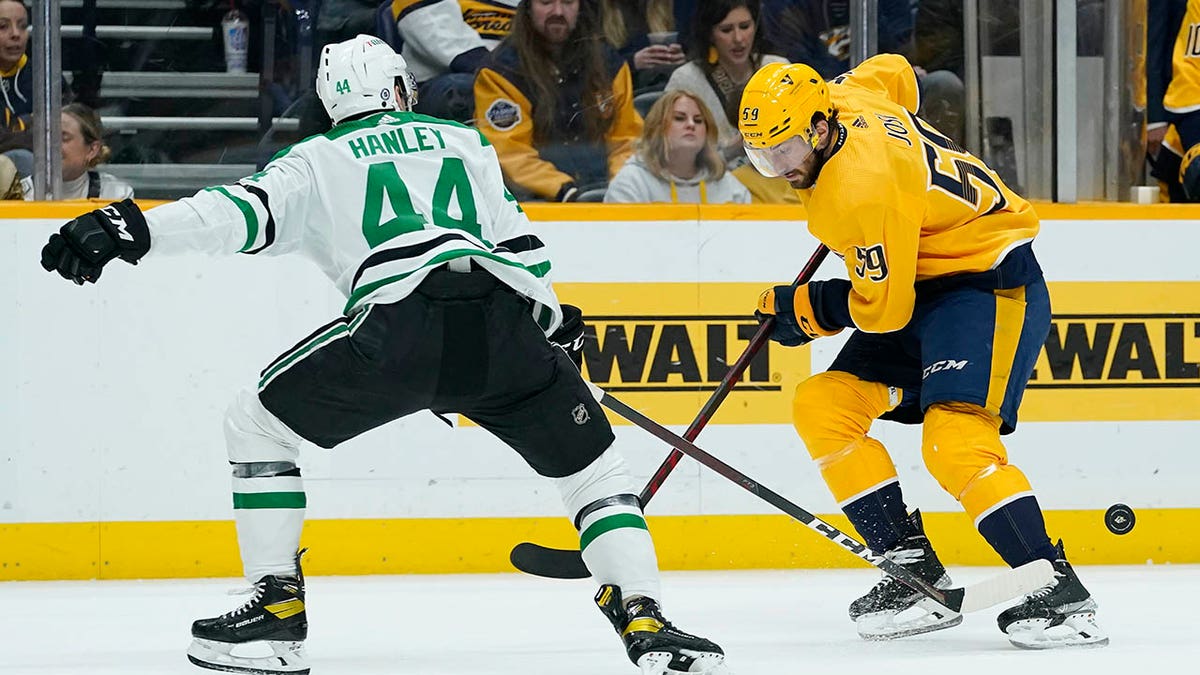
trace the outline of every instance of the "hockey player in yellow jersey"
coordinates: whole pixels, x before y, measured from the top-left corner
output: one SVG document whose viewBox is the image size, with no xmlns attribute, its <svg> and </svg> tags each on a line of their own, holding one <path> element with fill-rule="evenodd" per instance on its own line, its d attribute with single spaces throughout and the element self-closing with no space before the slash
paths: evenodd
<svg viewBox="0 0 1200 675">
<path fill-rule="evenodd" d="M 1147 11 L 1146 83 L 1147 145 L 1153 175 L 1159 179 L 1165 202 L 1200 202 L 1200 0 L 1150 0 Z"/>
<path fill-rule="evenodd" d="M 1015 645 L 1032 648 L 1105 645 L 1108 639 L 1093 621 L 1096 604 L 1066 560 L 1062 544 L 1052 545 L 1029 481 L 1009 460 L 999 437 L 1015 429 L 1020 400 L 1050 326 L 1049 295 L 1031 245 L 1040 225 L 1030 204 L 1007 188 L 992 170 L 917 117 L 918 84 L 910 64 L 900 55 L 879 55 L 827 83 L 810 67 L 800 64 L 764 66 L 748 82 L 742 98 L 739 124 L 749 159 L 764 176 L 783 176 L 797 189 L 808 212 L 808 230 L 845 261 L 848 277 L 768 289 L 759 297 L 758 314 L 775 316 L 772 340 L 794 347 L 850 328 L 853 332 L 828 371 L 812 376 L 795 388 L 793 423 L 839 505 L 872 550 L 906 566 L 929 582 L 945 588 L 951 581 L 924 533 L 919 512 L 908 514 L 893 461 L 882 444 L 867 434 L 875 418 L 923 424 L 922 455 L 928 472 L 965 508 L 980 533 L 1008 565 L 1015 567 L 1040 558 L 1053 562 L 1057 580 L 1001 614 L 997 623 Z M 919 595 L 887 576 L 849 608 L 864 639 L 889 639 L 958 625 L 961 615 L 928 614 L 905 620 Z"/>
</svg>

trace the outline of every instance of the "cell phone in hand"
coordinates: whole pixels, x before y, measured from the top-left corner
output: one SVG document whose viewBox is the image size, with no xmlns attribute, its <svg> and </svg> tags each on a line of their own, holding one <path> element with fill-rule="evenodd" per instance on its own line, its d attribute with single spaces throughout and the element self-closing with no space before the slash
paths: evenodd
<svg viewBox="0 0 1200 675">
<path fill-rule="evenodd" d="M 678 39 L 678 31 L 666 31 L 664 32 L 652 32 L 648 34 L 648 40 L 651 45 L 671 45 L 677 43 Z"/>
</svg>

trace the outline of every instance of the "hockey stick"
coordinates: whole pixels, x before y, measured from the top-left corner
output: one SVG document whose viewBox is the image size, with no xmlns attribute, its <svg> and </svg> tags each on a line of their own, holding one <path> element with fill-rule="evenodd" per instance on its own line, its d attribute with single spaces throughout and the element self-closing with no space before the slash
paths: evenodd
<svg viewBox="0 0 1200 675">
<path fill-rule="evenodd" d="M 874 554 L 868 547 L 806 510 L 796 505 L 634 409 L 611 396 L 595 385 L 588 383 L 594 396 L 604 406 L 704 465 L 796 519 L 818 533 L 913 589 L 927 597 L 918 604 L 928 611 L 941 615 L 942 610 L 958 613 L 977 611 L 1027 594 L 1052 583 L 1055 575 L 1053 566 L 1046 560 L 1037 560 L 964 587 L 939 589 L 928 583 L 906 568 L 881 555 Z"/>
<path fill-rule="evenodd" d="M 518 570 L 534 575 L 552 578 L 569 579 L 588 578 L 590 574 L 578 550 L 555 549 L 528 542 L 516 544 L 510 555 L 510 561 Z M 713 393 L 684 433 L 683 438 L 689 441 L 695 440 L 738 381 L 756 355 L 767 342 L 775 319 L 769 316 L 760 326 L 743 352 L 730 368 Z M 639 496 L 640 505 L 644 509 L 685 454 L 673 447 L 670 453 L 647 483 Z M 827 246 L 819 245 L 792 284 L 797 286 L 809 282 L 829 252 Z"/>
</svg>

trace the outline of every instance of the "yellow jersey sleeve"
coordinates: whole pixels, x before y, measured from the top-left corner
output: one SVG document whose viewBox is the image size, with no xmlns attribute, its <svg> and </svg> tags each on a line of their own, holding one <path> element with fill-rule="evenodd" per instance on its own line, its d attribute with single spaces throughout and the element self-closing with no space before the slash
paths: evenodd
<svg viewBox="0 0 1200 675">
<path fill-rule="evenodd" d="M 849 71 L 833 79 L 832 84 L 858 88 L 882 96 L 916 114 L 919 108 L 919 87 L 915 72 L 910 64 L 903 56 L 896 54 L 879 54 L 868 59 Z"/>
<path fill-rule="evenodd" d="M 849 298 L 849 310 L 856 327 L 866 332 L 883 333 L 901 329 L 910 321 L 915 307 L 916 264 L 920 230 L 920 222 L 890 203 L 877 202 L 862 205 L 848 214 L 848 224 L 859 229 L 859 241 L 864 242 L 841 250 L 852 287 Z"/>
</svg>

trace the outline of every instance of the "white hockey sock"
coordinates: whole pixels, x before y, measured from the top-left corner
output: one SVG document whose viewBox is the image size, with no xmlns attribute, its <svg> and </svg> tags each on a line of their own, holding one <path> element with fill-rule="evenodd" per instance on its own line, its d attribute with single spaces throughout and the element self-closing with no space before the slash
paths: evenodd
<svg viewBox="0 0 1200 675">
<path fill-rule="evenodd" d="M 639 594 L 659 601 L 661 595 L 656 553 L 641 510 L 635 506 L 622 504 L 597 510 L 586 516 L 581 523 L 580 540 L 582 557 L 599 584 L 615 584 L 620 587 L 625 598 Z"/>
<path fill-rule="evenodd" d="M 252 478 L 233 477 L 233 503 L 240 551 L 246 578 L 252 583 L 269 574 L 280 575 L 292 575 L 296 574 L 294 559 L 298 547 L 305 516 L 306 498 L 300 476 L 272 476 Z"/>
<path fill-rule="evenodd" d="M 624 597 L 640 595 L 660 601 L 660 583 L 655 550 L 636 496 L 637 489 L 621 456 L 610 447 L 588 467 L 568 477 L 555 479 L 570 517 L 578 520 L 576 524 L 580 532 L 582 557 L 598 584 L 614 584 L 620 587 Z"/>
<path fill-rule="evenodd" d="M 298 548 L 305 515 L 306 497 L 300 472 L 296 464 L 302 439 L 263 406 L 256 392 L 248 390 L 241 393 L 228 410 L 225 421 L 225 432 L 230 461 L 233 465 L 233 504 L 245 577 L 253 584 L 267 574 L 295 575 L 294 557 Z"/>
</svg>

